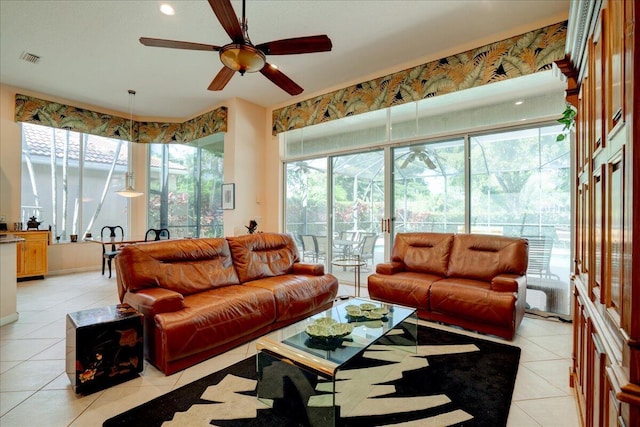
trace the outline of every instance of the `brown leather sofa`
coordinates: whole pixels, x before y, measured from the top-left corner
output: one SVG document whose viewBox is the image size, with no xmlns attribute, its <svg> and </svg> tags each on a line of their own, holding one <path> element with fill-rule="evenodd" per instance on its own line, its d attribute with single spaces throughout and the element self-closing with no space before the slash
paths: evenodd
<svg viewBox="0 0 640 427">
<path fill-rule="evenodd" d="M 526 273 L 528 261 L 528 243 L 526 239 L 491 235 L 434 233 L 401 233 L 396 235 L 390 262 L 377 264 L 376 273 L 368 277 L 368 291 L 372 299 L 416 308 L 420 318 L 459 326 L 471 330 L 494 335 L 511 340 L 523 318 L 526 304 Z"/>
<path fill-rule="evenodd" d="M 297 247 L 289 234 L 259 233 L 237 237 L 170 240 L 137 244 L 124 247 L 116 259 L 119 299 L 141 311 L 145 317 L 145 354 L 151 363 L 168 375 L 197 363 L 268 332 L 307 317 L 331 306 L 338 292 L 338 281 L 333 275 L 325 274 L 323 264 L 301 264 Z"/>
</svg>

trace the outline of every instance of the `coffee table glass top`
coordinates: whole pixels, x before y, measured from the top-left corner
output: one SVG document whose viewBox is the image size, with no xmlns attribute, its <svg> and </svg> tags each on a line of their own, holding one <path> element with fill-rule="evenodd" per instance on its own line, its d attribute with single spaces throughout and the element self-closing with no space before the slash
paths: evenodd
<svg viewBox="0 0 640 427">
<path fill-rule="evenodd" d="M 270 352 L 295 363 L 315 370 L 322 374 L 332 377 L 339 368 L 408 318 L 413 317 L 413 323 L 416 327 L 415 309 L 397 305 L 357 298 L 336 302 L 333 307 L 294 324 L 285 327 L 263 337 L 257 341 L 257 350 Z M 353 327 L 352 332 L 343 337 L 333 336 L 332 333 Z M 345 323 L 349 326 L 331 329 L 335 323 Z M 319 329 L 313 326 L 309 329 L 309 325 L 320 325 Z M 320 335 L 310 335 L 310 331 Z"/>
</svg>

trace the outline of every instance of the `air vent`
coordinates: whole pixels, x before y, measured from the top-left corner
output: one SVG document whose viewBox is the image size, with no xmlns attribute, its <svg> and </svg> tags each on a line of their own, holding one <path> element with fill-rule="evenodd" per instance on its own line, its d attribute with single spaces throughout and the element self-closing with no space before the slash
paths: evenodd
<svg viewBox="0 0 640 427">
<path fill-rule="evenodd" d="M 22 59 L 28 62 L 35 64 L 39 62 L 40 58 L 39 56 L 27 52 L 23 52 L 20 57 Z"/>
</svg>

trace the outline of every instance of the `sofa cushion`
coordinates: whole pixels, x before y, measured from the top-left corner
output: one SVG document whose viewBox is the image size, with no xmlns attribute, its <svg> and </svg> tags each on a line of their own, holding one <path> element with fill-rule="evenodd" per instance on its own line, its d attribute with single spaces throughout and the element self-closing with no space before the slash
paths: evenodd
<svg viewBox="0 0 640 427">
<path fill-rule="evenodd" d="M 391 261 L 400 261 L 404 262 L 406 271 L 428 273 L 442 276 L 446 275 L 454 235 L 445 233 L 400 233 L 396 235 L 394 245 L 392 252 Z"/>
<path fill-rule="evenodd" d="M 248 335 L 252 332 L 261 329 L 275 321 L 275 303 L 272 293 L 266 290 L 246 287 L 241 285 L 233 285 L 187 296 L 184 300 L 185 308 L 179 311 L 155 315 L 156 334 L 160 334 L 155 344 L 166 347 L 155 350 L 163 352 L 165 360 L 174 361 L 226 343 L 237 338 L 240 333 Z"/>
<path fill-rule="evenodd" d="M 188 295 L 220 287 L 239 283 L 232 261 L 227 241 L 223 238 L 203 238 L 201 239 L 178 239 L 136 244 L 124 247 L 116 259 L 118 267 L 118 285 L 122 287 L 122 291 L 134 291 L 155 286 L 175 291 L 184 295 Z"/>
<path fill-rule="evenodd" d="M 525 275 L 528 262 L 528 244 L 526 239 L 491 235 L 467 234 L 457 234 L 453 242 L 447 276 L 474 279 L 489 282 L 496 276 L 500 274 L 508 274 Z"/>
<path fill-rule="evenodd" d="M 276 307 L 276 321 L 280 322 L 298 318 L 304 315 L 309 315 L 333 301 L 337 292 L 337 279 L 331 275 L 314 276 L 313 275 L 282 275 L 243 283 L 247 287 L 255 287 L 268 290 L 274 295 Z"/>
<path fill-rule="evenodd" d="M 293 264 L 300 260 L 296 244 L 291 236 L 287 234 L 265 233 L 247 235 L 227 238 L 233 260 L 240 282 L 244 283 L 249 281 L 291 273 L 293 269 Z"/>
</svg>

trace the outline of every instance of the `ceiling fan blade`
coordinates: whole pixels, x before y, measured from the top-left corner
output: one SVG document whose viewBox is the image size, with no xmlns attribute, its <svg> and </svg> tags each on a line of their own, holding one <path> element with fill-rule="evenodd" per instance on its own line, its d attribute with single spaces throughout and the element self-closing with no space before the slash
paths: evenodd
<svg viewBox="0 0 640 427">
<path fill-rule="evenodd" d="M 230 0 L 208 0 L 211 7 L 223 28 L 227 33 L 234 43 L 240 43 L 244 41 L 243 33 L 239 21 L 233 8 Z"/>
<path fill-rule="evenodd" d="M 278 40 L 264 43 L 254 46 L 258 49 L 269 55 L 281 55 L 296 54 L 311 53 L 329 51 L 332 49 L 332 41 L 325 35 L 317 35 L 315 36 L 311 36 L 294 38 Z"/>
<path fill-rule="evenodd" d="M 214 91 L 218 91 L 223 89 L 233 76 L 235 71 L 225 66 L 218 72 L 218 73 L 209 85 L 208 90 Z"/>
<path fill-rule="evenodd" d="M 260 71 L 261 73 L 275 84 L 285 91 L 291 95 L 297 95 L 303 92 L 303 88 L 298 85 L 292 80 L 274 66 L 268 63 L 266 63 L 264 67 Z"/>
<path fill-rule="evenodd" d="M 218 51 L 221 47 L 207 44 L 171 40 L 151 38 L 145 37 L 141 37 L 139 40 L 141 44 L 146 46 L 159 47 L 181 49 L 197 50 L 212 51 Z"/>
</svg>

